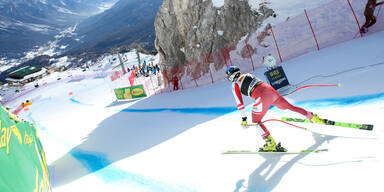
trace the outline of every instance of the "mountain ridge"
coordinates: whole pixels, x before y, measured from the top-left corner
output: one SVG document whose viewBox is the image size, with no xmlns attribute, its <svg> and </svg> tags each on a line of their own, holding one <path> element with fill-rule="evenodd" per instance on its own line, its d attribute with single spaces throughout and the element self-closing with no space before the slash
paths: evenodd
<svg viewBox="0 0 384 192">
<path fill-rule="evenodd" d="M 85 51 L 104 51 L 116 47 L 130 45 L 134 43 L 142 44 L 146 50 L 151 51 L 154 49 L 155 33 L 154 21 L 159 7 L 162 3 L 162 0 L 143 0 L 139 1 L 135 0 L 120 0 L 112 8 L 100 14 L 90 17 L 79 24 L 75 33 L 77 33 L 78 37 L 82 37 L 80 41 L 70 43 L 70 47 L 67 53 L 73 54 L 73 53 Z M 69 42 L 65 41 L 61 43 L 64 45 Z"/>
<path fill-rule="evenodd" d="M 27 51 L 37 46 L 41 46 L 49 40 L 53 40 L 55 35 L 66 28 L 74 25 L 87 17 L 100 11 L 101 5 L 114 2 L 117 0 L 98 0 L 94 2 L 87 0 L 68 0 L 64 1 L 56 0 L 52 0 L 48 1 L 44 0 L 20 0 L 16 1 L 4 0 L 0 0 L 0 57 L 17 57 L 21 56 L 23 52 Z"/>
</svg>

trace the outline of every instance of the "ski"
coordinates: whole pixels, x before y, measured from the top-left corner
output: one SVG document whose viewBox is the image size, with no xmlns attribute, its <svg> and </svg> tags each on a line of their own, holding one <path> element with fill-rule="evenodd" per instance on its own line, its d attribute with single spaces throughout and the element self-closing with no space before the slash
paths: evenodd
<svg viewBox="0 0 384 192">
<path fill-rule="evenodd" d="M 365 130 L 372 131 L 374 126 L 370 124 L 361 124 L 353 123 L 339 122 L 326 119 L 324 119 L 324 125 L 330 125 L 343 127 L 350 128 Z M 298 118 L 282 117 L 281 120 L 289 122 L 293 122 L 310 123 L 315 123 L 307 119 L 302 118 Z"/>
<path fill-rule="evenodd" d="M 307 150 L 295 151 L 277 152 L 268 152 L 264 151 L 250 150 L 231 150 L 225 151 L 221 154 L 273 154 L 271 155 L 276 154 L 303 154 L 314 153 L 325 152 L 329 150 L 327 149 L 316 149 L 312 150 Z"/>
</svg>

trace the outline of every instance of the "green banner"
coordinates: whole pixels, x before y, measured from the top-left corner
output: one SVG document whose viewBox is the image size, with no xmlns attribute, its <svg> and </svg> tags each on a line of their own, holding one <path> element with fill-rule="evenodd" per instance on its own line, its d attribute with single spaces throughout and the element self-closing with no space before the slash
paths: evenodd
<svg viewBox="0 0 384 192">
<path fill-rule="evenodd" d="M 127 100 L 140 98 L 145 97 L 147 96 L 144 89 L 142 85 L 138 85 L 134 86 L 115 89 L 114 90 L 116 97 L 119 100 Z"/>
<path fill-rule="evenodd" d="M 48 169 L 44 151 L 34 126 L 28 122 L 21 120 L 16 116 L 8 111 L 2 106 L 0 104 L 0 192 L 51 192 L 50 179 L 50 175 Z"/>
</svg>

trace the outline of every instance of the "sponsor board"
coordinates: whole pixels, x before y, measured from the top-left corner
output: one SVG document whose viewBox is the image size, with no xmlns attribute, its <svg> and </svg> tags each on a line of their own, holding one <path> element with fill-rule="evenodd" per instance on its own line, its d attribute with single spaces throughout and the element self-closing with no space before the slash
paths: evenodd
<svg viewBox="0 0 384 192">
<path fill-rule="evenodd" d="M 277 67 L 273 68 L 265 72 L 264 74 L 267 78 L 270 85 L 277 90 L 284 87 L 289 85 L 288 79 L 287 78 L 281 65 Z"/>
<path fill-rule="evenodd" d="M 0 192 L 15 192 L 27 191 L 34 192 L 51 192 L 50 179 L 50 174 L 48 170 L 45 154 L 35 127 L 30 123 L 20 119 L 0 105 L 0 183 Z"/>
<path fill-rule="evenodd" d="M 115 89 L 114 90 L 115 94 L 118 101 L 122 101 L 134 99 L 146 97 L 147 96 L 144 89 L 142 85 L 138 85 L 134 86 L 126 87 Z"/>
</svg>

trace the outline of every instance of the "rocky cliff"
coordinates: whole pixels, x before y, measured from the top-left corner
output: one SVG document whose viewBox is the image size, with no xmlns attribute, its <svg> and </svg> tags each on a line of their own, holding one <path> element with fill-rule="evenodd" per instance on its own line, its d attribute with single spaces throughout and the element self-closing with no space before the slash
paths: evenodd
<svg viewBox="0 0 384 192">
<path fill-rule="evenodd" d="M 164 0 L 160 8 L 155 21 L 156 38 L 155 45 L 160 55 L 162 65 L 167 69 L 183 64 L 200 59 L 204 56 L 210 53 L 215 52 L 231 44 L 233 44 L 257 29 L 265 19 L 271 16 L 275 16 L 274 11 L 266 7 L 266 3 L 250 6 L 248 0 L 222 0 L 222 5 L 218 5 L 217 0 Z"/>
</svg>

